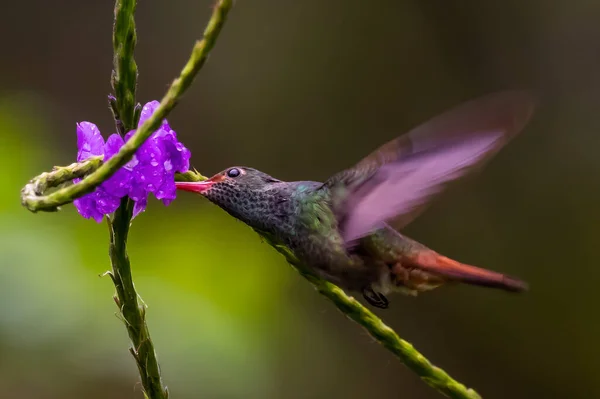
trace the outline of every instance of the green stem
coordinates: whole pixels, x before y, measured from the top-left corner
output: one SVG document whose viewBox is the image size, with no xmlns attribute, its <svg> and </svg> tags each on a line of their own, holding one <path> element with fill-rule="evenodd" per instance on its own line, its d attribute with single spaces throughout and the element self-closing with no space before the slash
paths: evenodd
<svg viewBox="0 0 600 399">
<path fill-rule="evenodd" d="M 133 55 L 137 39 L 136 35 L 134 14 L 136 7 L 136 0 L 117 0 L 115 3 L 113 33 L 113 45 L 114 57 L 113 61 L 114 67 L 111 79 L 112 87 L 115 92 L 116 102 L 115 107 L 118 112 L 118 120 L 122 124 L 123 128 L 121 133 L 126 132 L 134 128 L 135 122 L 134 118 L 135 98 L 137 83 L 137 66 Z"/>
<path fill-rule="evenodd" d="M 22 199 L 27 198 L 38 198 L 43 197 L 45 192 L 50 189 L 58 187 L 64 184 L 69 183 L 76 178 L 81 178 L 94 172 L 102 165 L 102 156 L 97 157 L 93 157 L 79 163 L 74 163 L 67 166 L 55 166 L 52 171 L 43 173 L 31 179 L 21 192 Z M 196 171 L 190 171 L 183 173 L 176 173 L 175 178 L 176 181 L 197 181 L 206 180 L 207 178 Z"/>
<path fill-rule="evenodd" d="M 323 295 L 333 302 L 336 307 L 347 316 L 365 328 L 369 334 L 383 346 L 394 354 L 410 369 L 418 375 L 427 384 L 439 392 L 453 399 L 482 399 L 478 393 L 455 380 L 442 369 L 435 366 L 408 342 L 400 338 L 394 330 L 388 326 L 378 317 L 352 297 L 345 294 L 342 289 L 305 271 L 296 264 L 296 269 Z"/>
<path fill-rule="evenodd" d="M 140 305 L 134 285 L 126 246 L 128 234 L 133 212 L 133 202 L 127 198 L 122 198 L 120 206 L 108 222 L 110 233 L 110 242 L 109 251 L 112 267 L 111 277 L 116 288 L 115 302 L 118 306 L 133 345 L 130 351 L 136 361 L 146 397 L 152 399 L 168 399 L 168 390 L 163 384 L 156 354 L 145 318 L 145 305 Z M 124 145 L 116 156 L 101 166 L 80 184 L 71 186 L 54 194 L 59 199 L 64 200 L 68 198 L 68 189 L 72 190 L 72 200 L 77 194 L 75 190 L 79 187 L 81 194 L 92 190 L 127 162 L 167 115 L 176 104 L 177 100 L 191 84 L 195 76 L 204 63 L 224 22 L 226 13 L 231 5 L 230 1 L 221 1 L 221 7 L 216 8 L 205 32 L 204 39 L 197 43 L 179 78 L 174 81 L 155 113 L 140 128 L 128 142 Z M 136 0 L 117 0 L 115 7 L 115 20 L 113 33 L 114 63 L 112 83 L 116 98 L 110 98 L 110 104 L 120 135 L 132 130 L 137 122 L 137 115 L 135 94 L 137 82 L 137 67 L 133 56 L 136 40 L 134 13 L 136 6 Z M 51 194 L 46 200 L 51 204 Z"/>
<path fill-rule="evenodd" d="M 323 295 L 333 302 L 338 309 L 367 330 L 370 335 L 386 348 L 397 356 L 404 364 L 418 375 L 429 385 L 438 391 L 453 399 L 480 399 L 479 395 L 473 390 L 466 387 L 451 377 L 443 370 L 435 366 L 428 360 L 409 343 L 403 340 L 388 326 L 378 317 L 352 297 L 345 294 L 343 290 L 331 283 L 321 279 L 307 271 L 298 261 L 287 247 L 277 245 L 267 236 L 259 232 L 275 249 L 284 255 L 289 263 Z M 206 180 L 204 176 L 196 172 L 189 171 L 184 174 L 176 175 L 176 181 L 195 181 Z M 74 165 L 84 165 L 82 164 L 74 164 L 63 168 L 58 168 L 53 172 L 40 175 L 41 176 L 57 173 L 68 177 L 73 171 Z M 34 178 L 30 184 L 35 185 L 38 181 Z M 60 184 L 56 178 L 51 180 Z"/>
<path fill-rule="evenodd" d="M 168 390 L 163 384 L 156 354 L 145 318 L 145 305 L 138 302 L 138 296 L 133 281 L 127 249 L 127 239 L 133 213 L 133 202 L 124 196 L 119 207 L 108 221 L 110 236 L 109 253 L 112 269 L 109 273 L 116 288 L 114 299 L 118 307 L 132 344 L 130 351 L 137 364 L 145 396 L 151 399 L 168 399 Z M 132 129 L 136 123 L 135 95 L 137 83 L 137 68 L 134 57 L 134 52 L 136 41 L 135 21 L 134 16 L 136 5 L 136 0 L 115 0 L 115 18 L 113 31 L 114 65 L 111 82 L 116 96 L 110 99 L 110 104 L 117 127 L 121 135 Z"/>
<path fill-rule="evenodd" d="M 68 203 L 92 191 L 105 180 L 111 176 L 121 167 L 127 163 L 143 143 L 159 126 L 161 122 L 176 105 L 178 101 L 190 85 L 198 72 L 205 62 L 225 21 L 227 15 L 232 6 L 232 0 L 221 0 L 215 5 L 212 15 L 204 32 L 203 38 L 194 45 L 190 58 L 182 70 L 180 76 L 175 79 L 153 114 L 122 147 L 118 153 L 79 183 L 63 188 L 45 196 L 22 196 L 22 204 L 32 212 L 43 211 L 54 211 L 60 206 Z"/>
<path fill-rule="evenodd" d="M 156 355 L 145 318 L 145 305 L 140 305 L 138 301 L 138 295 L 135 290 L 131 272 L 130 263 L 126 250 L 126 246 L 132 212 L 132 208 L 125 197 L 116 212 L 113 219 L 109 222 L 110 240 L 109 253 L 112 266 L 112 273 L 109 273 L 114 283 L 116 290 L 115 301 L 118 306 L 132 344 L 130 351 L 136 361 L 146 397 L 152 399 L 168 399 L 168 390 L 163 384 Z"/>
<path fill-rule="evenodd" d="M 312 274 L 304 267 L 287 247 L 275 243 L 267 234 L 257 232 L 279 252 L 284 255 L 289 263 L 305 278 L 313 285 L 318 292 L 327 298 L 343 313 L 366 329 L 369 334 L 383 346 L 394 354 L 410 369 L 418 375 L 427 384 L 439 392 L 453 399 L 482 399 L 478 393 L 450 377 L 444 370 L 435 366 L 408 342 L 401 339 L 393 329 L 384 324 L 382 320 L 352 297 L 347 295 L 341 288 Z"/>
<path fill-rule="evenodd" d="M 24 206 L 27 198 L 43 198 L 45 193 L 48 189 L 57 187 L 65 183 L 70 182 L 76 178 L 81 178 L 97 170 L 102 164 L 102 157 L 94 157 L 79 163 L 74 163 L 64 167 L 54 167 L 51 172 L 45 172 L 35 177 L 28 182 L 21 191 L 21 198 Z"/>
</svg>

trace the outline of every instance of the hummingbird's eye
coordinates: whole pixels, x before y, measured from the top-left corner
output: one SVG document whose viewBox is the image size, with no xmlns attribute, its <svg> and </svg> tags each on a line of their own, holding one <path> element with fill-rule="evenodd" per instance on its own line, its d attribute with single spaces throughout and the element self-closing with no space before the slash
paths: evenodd
<svg viewBox="0 0 600 399">
<path fill-rule="evenodd" d="M 233 178 L 238 177 L 241 173 L 241 171 L 237 168 L 232 168 L 227 171 L 227 176 Z"/>
</svg>

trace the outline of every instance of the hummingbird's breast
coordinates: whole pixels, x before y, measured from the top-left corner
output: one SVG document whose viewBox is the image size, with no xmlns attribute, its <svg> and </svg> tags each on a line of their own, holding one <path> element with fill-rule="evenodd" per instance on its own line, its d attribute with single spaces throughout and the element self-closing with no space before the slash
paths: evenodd
<svg viewBox="0 0 600 399">
<path fill-rule="evenodd" d="M 269 194 L 270 199 L 277 198 L 263 216 L 261 228 L 272 236 L 280 243 L 290 248 L 301 262 L 319 276 L 349 289 L 360 290 L 365 286 L 380 279 L 382 271 L 379 266 L 366 262 L 364 257 L 359 254 L 348 252 L 338 228 L 338 223 L 331 206 L 331 199 L 329 191 L 323 188 L 322 184 L 317 182 L 293 182 L 284 183 L 284 187 L 278 187 L 279 192 Z"/>
</svg>

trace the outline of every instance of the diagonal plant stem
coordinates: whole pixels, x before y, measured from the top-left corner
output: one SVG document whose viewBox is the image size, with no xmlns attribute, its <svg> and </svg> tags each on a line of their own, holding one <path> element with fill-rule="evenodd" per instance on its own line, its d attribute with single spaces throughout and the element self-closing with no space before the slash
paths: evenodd
<svg viewBox="0 0 600 399">
<path fill-rule="evenodd" d="M 408 342 L 400 338 L 395 331 L 388 326 L 378 317 L 354 298 L 346 294 L 341 288 L 314 275 L 307 271 L 288 248 L 277 244 L 266 233 L 258 232 L 263 238 L 279 252 L 284 255 L 287 261 L 306 279 L 313 285 L 318 292 L 330 300 L 340 311 L 363 327 L 374 339 L 399 358 L 401 362 L 418 375 L 429 385 L 439 392 L 453 399 L 481 399 L 478 393 L 455 380 L 443 370 L 435 366 Z M 42 174 L 37 177 L 47 179 L 46 175 L 58 174 L 62 176 L 71 176 L 78 164 L 73 164 L 66 167 L 58 168 L 52 172 Z M 190 171 L 183 174 L 176 175 L 176 181 L 195 181 L 206 180 L 206 178 L 197 172 Z M 61 184 L 60 180 L 56 178 L 51 178 L 52 183 Z M 33 178 L 31 185 L 39 184 L 37 178 Z"/>
<path fill-rule="evenodd" d="M 382 320 L 352 297 L 347 295 L 341 288 L 309 272 L 286 246 L 276 244 L 269 236 L 261 232 L 257 231 L 266 241 L 285 257 L 288 262 L 306 279 L 313 285 L 318 292 L 330 300 L 345 315 L 362 326 L 376 340 L 395 355 L 410 369 L 418 375 L 426 383 L 437 391 L 452 399 L 482 399 L 478 393 L 455 380 L 442 369 L 434 365 L 408 342 L 400 338 L 394 330 L 385 324 Z"/>
<path fill-rule="evenodd" d="M 394 330 L 385 324 L 382 320 L 352 297 L 347 295 L 341 288 L 308 272 L 298 262 L 288 258 L 289 249 L 274 247 L 285 256 L 290 264 L 305 278 L 313 285 L 318 292 L 327 298 L 343 313 L 366 329 L 369 334 L 383 346 L 394 354 L 410 369 L 418 375 L 426 383 L 434 389 L 452 399 L 481 399 L 480 395 L 474 390 L 455 380 L 442 369 L 434 365 L 408 342 L 400 338 Z"/>
<path fill-rule="evenodd" d="M 79 163 L 74 163 L 64 167 L 54 167 L 51 172 L 45 172 L 35 177 L 29 181 L 21 191 L 22 202 L 26 198 L 31 198 L 42 197 L 48 189 L 57 187 L 65 183 L 70 183 L 73 179 L 83 177 L 97 170 L 102 164 L 102 156 L 98 157 L 93 157 Z"/>
<path fill-rule="evenodd" d="M 102 164 L 102 156 L 88 158 L 84 161 L 77 163 L 73 163 L 66 166 L 55 166 L 52 171 L 43 173 L 31 179 L 22 190 L 22 196 L 35 197 L 41 197 L 49 189 L 58 187 L 64 184 L 69 183 L 76 178 L 81 178 L 96 171 Z M 208 179 L 196 171 L 190 171 L 183 173 L 175 173 L 175 181 L 200 181 Z"/>
<path fill-rule="evenodd" d="M 45 196 L 22 196 L 22 204 L 32 212 L 43 211 L 55 211 L 59 206 L 64 205 L 92 191 L 104 181 L 114 174 L 118 169 L 127 163 L 143 143 L 159 126 L 161 122 L 176 105 L 178 101 L 191 84 L 198 72 L 205 63 L 232 6 L 233 0 L 219 0 L 214 7 L 213 12 L 204 33 L 203 38 L 195 43 L 190 57 L 181 72 L 180 76 L 174 80 L 152 116 L 145 121 L 131 138 L 123 145 L 118 153 L 79 183 L 63 188 Z"/>
</svg>

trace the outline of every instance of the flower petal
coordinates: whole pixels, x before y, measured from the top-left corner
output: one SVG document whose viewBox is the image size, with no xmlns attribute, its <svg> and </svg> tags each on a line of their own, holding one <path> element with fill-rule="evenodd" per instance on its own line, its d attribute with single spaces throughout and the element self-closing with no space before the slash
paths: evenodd
<svg viewBox="0 0 600 399">
<path fill-rule="evenodd" d="M 151 163 L 140 163 L 133 172 L 133 178 L 134 180 L 133 185 L 143 189 L 147 193 L 155 192 L 163 183 L 164 177 L 164 172 L 159 162 L 153 162 Z"/>
<path fill-rule="evenodd" d="M 95 124 L 88 122 L 81 122 L 77 124 L 77 144 L 78 150 L 77 161 L 80 162 L 93 156 L 104 155 L 104 140 L 99 130 Z"/>
<path fill-rule="evenodd" d="M 100 213 L 104 214 L 108 214 L 112 213 L 117 210 L 120 205 L 120 197 L 116 197 L 107 193 L 102 190 L 98 190 L 96 193 L 97 195 L 95 200 L 96 202 L 96 208 Z"/>
<path fill-rule="evenodd" d="M 164 205 L 169 205 L 176 197 L 176 188 L 174 180 L 174 175 L 172 174 L 166 177 L 163 183 L 160 187 L 155 193 L 155 197 L 163 202 Z"/>
<path fill-rule="evenodd" d="M 118 134 L 114 133 L 108 138 L 104 147 L 104 153 L 106 160 L 112 158 L 120 149 L 124 145 L 124 141 L 122 137 Z"/>
<path fill-rule="evenodd" d="M 104 182 L 102 183 L 101 188 L 109 195 L 117 198 L 118 199 L 128 195 L 132 184 L 132 172 L 125 167 L 119 169 L 116 173 Z M 117 134 L 113 134 L 108 139 L 105 145 L 105 160 L 112 158 L 120 149 L 124 143 L 123 139 Z M 108 209 L 113 209 L 110 205 Z M 111 204 L 113 202 L 107 201 Z"/>
<path fill-rule="evenodd" d="M 145 104 L 142 109 L 139 120 L 138 124 L 138 128 L 153 114 L 160 104 L 159 101 L 154 100 Z M 171 130 L 166 119 L 164 119 L 161 124 L 161 128 L 166 128 L 167 130 Z"/>
<path fill-rule="evenodd" d="M 135 201 L 133 212 L 133 218 L 135 218 L 139 213 L 144 212 L 147 204 L 147 197 L 143 197 L 145 198 L 140 198 L 139 200 Z"/>
<path fill-rule="evenodd" d="M 97 195 L 96 192 L 92 192 L 81 197 L 75 200 L 73 203 L 77 210 L 83 217 L 88 219 L 93 218 L 98 224 L 102 221 L 104 214 L 99 211 L 96 207 L 96 199 Z"/>
<path fill-rule="evenodd" d="M 191 157 L 191 152 L 181 143 L 176 141 L 174 142 L 169 142 L 165 144 L 171 160 L 174 171 L 177 172 L 183 173 L 189 170 L 189 161 Z"/>
<path fill-rule="evenodd" d="M 132 185 L 132 173 L 125 169 L 120 169 L 112 176 L 104 182 L 102 183 L 101 187 L 108 195 L 119 198 L 126 196 L 130 193 Z"/>
</svg>

